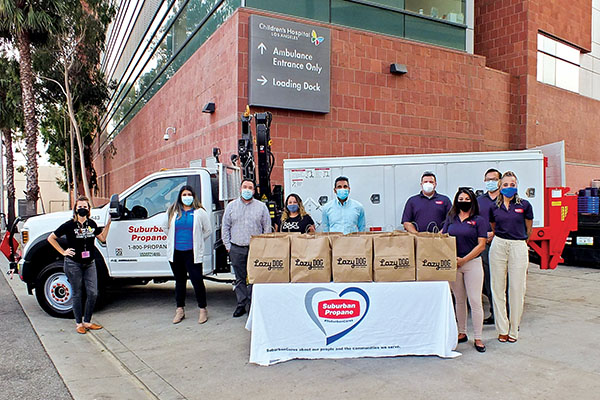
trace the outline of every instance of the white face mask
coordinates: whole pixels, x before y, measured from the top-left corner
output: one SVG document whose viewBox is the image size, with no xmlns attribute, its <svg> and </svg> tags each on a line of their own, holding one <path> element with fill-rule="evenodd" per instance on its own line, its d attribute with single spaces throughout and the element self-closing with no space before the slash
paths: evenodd
<svg viewBox="0 0 600 400">
<path fill-rule="evenodd" d="M 434 184 L 429 182 L 425 182 L 427 183 L 423 183 L 422 186 L 423 191 L 425 194 L 429 194 L 433 193 L 434 189 Z"/>
<path fill-rule="evenodd" d="M 188 206 L 192 205 L 193 201 L 193 196 L 185 196 L 185 195 L 181 197 L 182 203 L 186 206 Z"/>
</svg>

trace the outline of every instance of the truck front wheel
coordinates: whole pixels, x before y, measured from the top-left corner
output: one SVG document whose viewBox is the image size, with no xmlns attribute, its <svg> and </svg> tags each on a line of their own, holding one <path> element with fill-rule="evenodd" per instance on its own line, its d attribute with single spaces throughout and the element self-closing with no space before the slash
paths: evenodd
<svg viewBox="0 0 600 400">
<path fill-rule="evenodd" d="M 57 261 L 45 267 L 38 276 L 35 286 L 35 292 L 37 300 L 42 309 L 52 316 L 62 318 L 73 318 L 72 307 L 72 293 L 71 286 L 63 269 L 63 262 Z"/>
</svg>

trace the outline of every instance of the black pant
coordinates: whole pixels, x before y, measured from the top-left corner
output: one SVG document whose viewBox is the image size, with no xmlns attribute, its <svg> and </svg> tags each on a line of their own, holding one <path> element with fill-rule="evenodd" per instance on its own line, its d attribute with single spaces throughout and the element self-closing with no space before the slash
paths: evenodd
<svg viewBox="0 0 600 400">
<path fill-rule="evenodd" d="M 488 298 L 490 306 L 490 312 L 493 317 L 493 306 L 492 297 L 490 269 L 489 258 L 489 254 L 490 244 L 488 243 L 485 248 L 481 254 L 482 262 L 483 263 L 484 277 L 483 294 Z"/>
<path fill-rule="evenodd" d="M 89 264 L 85 264 L 79 263 L 65 256 L 64 263 L 64 271 L 71 286 L 72 294 L 72 306 L 75 319 L 78 324 L 82 323 L 83 303 L 82 305 L 83 295 L 83 287 L 85 287 L 86 300 L 85 303 L 85 313 L 83 316 L 83 322 L 87 323 L 91 322 L 92 313 L 94 308 L 98 293 L 97 284 L 97 272 L 94 260 Z"/>
<path fill-rule="evenodd" d="M 185 303 L 188 274 L 194 289 L 199 308 L 206 308 L 207 304 L 206 299 L 206 291 L 203 280 L 203 274 L 202 263 L 194 263 L 194 259 L 193 250 L 183 251 L 174 250 L 173 262 L 169 262 L 175 278 L 175 294 L 177 307 L 184 307 Z"/>
</svg>

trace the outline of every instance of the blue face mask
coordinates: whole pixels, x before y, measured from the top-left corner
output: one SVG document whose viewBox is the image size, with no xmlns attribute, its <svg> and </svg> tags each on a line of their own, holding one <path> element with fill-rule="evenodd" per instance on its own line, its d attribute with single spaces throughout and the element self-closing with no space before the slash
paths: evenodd
<svg viewBox="0 0 600 400">
<path fill-rule="evenodd" d="M 248 189 L 242 189 L 241 193 L 241 197 L 245 200 L 247 201 L 251 199 L 253 195 L 253 194 L 252 190 Z"/>
<path fill-rule="evenodd" d="M 511 198 L 517 194 L 518 189 L 515 187 L 506 187 L 501 189 L 501 192 L 504 197 Z"/>
<path fill-rule="evenodd" d="M 297 204 L 291 204 L 286 206 L 289 212 L 293 213 L 298 212 L 299 208 L 299 205 Z"/>
<path fill-rule="evenodd" d="M 181 199 L 182 203 L 186 206 L 191 206 L 193 202 L 193 196 L 189 196 L 185 195 L 186 196 L 182 196 Z"/>
<path fill-rule="evenodd" d="M 336 189 L 337 196 L 339 200 L 345 200 L 348 198 L 349 194 L 349 189 Z"/>
<path fill-rule="evenodd" d="M 485 182 L 485 186 L 487 191 L 492 192 L 498 189 L 498 181 L 491 180 Z"/>
</svg>

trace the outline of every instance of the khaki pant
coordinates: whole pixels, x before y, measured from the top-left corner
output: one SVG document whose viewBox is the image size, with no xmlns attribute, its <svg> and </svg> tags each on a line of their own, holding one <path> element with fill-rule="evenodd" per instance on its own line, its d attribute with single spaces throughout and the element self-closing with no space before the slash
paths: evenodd
<svg viewBox="0 0 600 400">
<path fill-rule="evenodd" d="M 522 315 L 526 288 L 526 278 L 528 266 L 528 247 L 525 240 L 508 240 L 495 236 L 492 242 L 489 254 L 492 292 L 496 332 L 500 335 L 508 335 L 514 339 L 518 339 L 518 330 Z M 509 283 L 508 292 L 508 302 L 510 310 L 510 320 L 507 315 L 506 304 L 506 296 L 507 274 Z"/>
<path fill-rule="evenodd" d="M 455 307 L 459 334 L 467 334 L 467 298 L 471 308 L 474 333 L 474 339 L 482 339 L 482 335 L 484 314 L 482 304 L 482 288 L 484 279 L 483 274 L 482 260 L 480 256 L 467 262 L 461 267 L 457 269 L 456 281 L 449 283 L 456 299 Z"/>
</svg>

